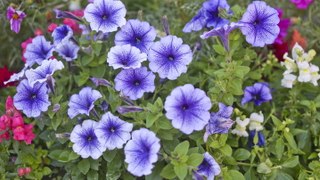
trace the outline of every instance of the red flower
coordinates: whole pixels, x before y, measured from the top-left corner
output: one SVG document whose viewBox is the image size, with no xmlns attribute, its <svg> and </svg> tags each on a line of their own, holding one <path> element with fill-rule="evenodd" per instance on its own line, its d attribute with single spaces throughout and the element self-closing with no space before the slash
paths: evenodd
<svg viewBox="0 0 320 180">
<path fill-rule="evenodd" d="M 0 88 L 11 86 L 14 86 L 15 83 L 11 82 L 13 83 L 9 83 L 5 85 L 4 82 L 10 79 L 10 78 L 13 73 L 14 72 L 10 72 L 7 68 L 8 67 L 2 67 L 4 68 L 0 68 Z"/>
<path fill-rule="evenodd" d="M 276 44 L 273 44 L 274 54 L 277 58 L 280 61 L 284 61 L 283 56 L 287 51 L 288 53 L 289 47 L 288 49 L 288 44 L 289 43 L 285 42 L 281 44 L 274 43 Z"/>
<path fill-rule="evenodd" d="M 80 33 L 82 32 L 82 28 L 81 30 L 77 21 L 69 18 L 65 18 L 63 21 L 64 24 L 69 26 L 75 33 Z M 74 10 L 76 11 L 72 11 L 71 13 L 79 17 L 83 17 L 84 13 L 84 11 L 82 10 Z"/>
<path fill-rule="evenodd" d="M 47 27 L 47 31 L 51 33 L 54 31 L 57 26 L 58 28 L 58 25 L 54 23 L 52 23 Z"/>
<path fill-rule="evenodd" d="M 304 49 L 306 49 L 307 45 L 307 41 L 306 40 L 300 33 L 297 29 L 294 29 L 293 32 L 291 40 L 289 45 L 289 49 L 292 49 L 295 44 L 297 43 Z"/>
</svg>

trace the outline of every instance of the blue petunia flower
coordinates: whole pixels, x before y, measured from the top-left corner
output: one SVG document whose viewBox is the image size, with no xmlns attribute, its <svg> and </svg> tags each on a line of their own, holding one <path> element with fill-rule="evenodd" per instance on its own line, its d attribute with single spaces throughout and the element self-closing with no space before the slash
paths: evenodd
<svg viewBox="0 0 320 180">
<path fill-rule="evenodd" d="M 73 151 L 78 154 L 81 155 L 82 158 L 86 158 L 91 157 L 94 159 L 98 159 L 103 153 L 104 152 L 104 148 L 99 141 L 95 131 L 98 125 L 98 123 L 92 120 L 84 120 L 81 125 L 79 124 L 75 126 L 70 135 L 70 141 L 74 143 L 73 146 Z"/>
<path fill-rule="evenodd" d="M 192 32 L 193 31 L 199 31 L 205 27 L 207 22 L 206 19 L 203 8 L 201 8 L 193 18 L 184 26 L 183 31 L 183 32 L 188 33 Z"/>
<path fill-rule="evenodd" d="M 240 28 L 242 32 L 246 37 L 246 41 L 254 46 L 261 47 L 262 47 L 266 44 L 272 44 L 275 40 L 280 32 L 280 27 L 279 29 L 278 24 L 280 21 L 277 10 L 269 6 L 263 1 L 253 1 L 248 7 L 242 18 L 239 22 L 243 23 L 245 25 L 244 26 Z"/>
<path fill-rule="evenodd" d="M 158 159 L 158 153 L 160 149 L 160 139 L 156 137 L 155 133 L 147 129 L 143 128 L 140 129 L 132 132 L 132 138 L 126 145 L 124 149 L 125 155 L 125 162 L 129 164 L 127 168 L 129 172 L 136 176 L 140 176 L 152 174 L 151 173 L 154 166 L 153 163 L 155 163 Z"/>
<path fill-rule="evenodd" d="M 253 130 L 249 132 L 248 146 L 251 148 L 252 147 L 255 145 L 259 146 L 260 147 L 265 146 L 265 137 L 262 131 L 259 131 Z M 257 134 L 258 141 L 256 145 L 254 142 L 254 138 Z"/>
<path fill-rule="evenodd" d="M 124 5 L 121 1 L 116 0 L 96 0 L 92 3 L 88 4 L 84 11 L 84 17 L 90 24 L 91 29 L 98 32 L 99 31 L 104 32 L 102 33 L 112 32 L 116 31 L 118 27 L 120 27 L 126 24 L 126 20 L 125 17 L 126 13 L 126 9 Z"/>
<path fill-rule="evenodd" d="M 211 155 L 207 152 L 205 153 L 204 154 L 204 158 L 201 164 L 199 165 L 197 170 L 195 171 L 194 176 L 198 177 L 205 176 L 207 180 L 214 180 L 214 177 L 220 174 L 221 173 L 221 169 L 219 165 Z M 197 178 L 195 179 L 199 179 L 201 178 Z"/>
<path fill-rule="evenodd" d="M 26 63 L 29 67 L 36 63 L 40 65 L 44 59 L 45 61 L 51 57 L 52 57 L 53 53 L 54 47 L 50 42 L 46 41 L 45 37 L 41 35 L 34 38 L 33 37 L 32 43 L 27 46 L 26 51 L 24 54 L 24 56 L 26 59 Z"/>
<path fill-rule="evenodd" d="M 19 81 L 23 79 L 24 77 L 25 79 L 25 73 L 29 68 L 27 64 L 26 63 L 24 67 L 20 72 L 16 73 L 15 73 L 11 75 L 9 80 L 5 81 L 4 84 L 5 85 L 9 83 Z"/>
<path fill-rule="evenodd" d="M 122 120 L 118 117 L 109 112 L 107 112 L 107 113 L 103 115 L 101 121 L 100 119 L 99 124 L 96 129 L 95 132 L 99 140 L 99 141 L 105 149 L 112 150 L 116 148 L 121 149 L 126 142 L 131 138 L 130 132 L 132 131 L 133 125 L 130 123 L 126 122 Z"/>
<path fill-rule="evenodd" d="M 95 90 L 94 90 L 90 87 L 85 87 L 84 89 L 83 87 L 79 93 L 80 94 L 75 94 L 71 96 L 68 106 L 69 106 L 68 113 L 69 117 L 72 119 L 79 114 L 85 114 L 88 116 L 90 115 L 90 111 L 94 108 L 94 102 L 103 96 L 101 94 L 99 91 Z"/>
<path fill-rule="evenodd" d="M 67 25 L 61 25 L 54 29 L 54 31 L 52 33 L 53 40 L 55 45 L 57 45 L 63 43 L 68 42 L 73 35 L 73 30 Z"/>
<path fill-rule="evenodd" d="M 60 45 L 56 47 L 56 51 L 57 51 L 59 55 L 67 61 L 69 62 L 74 60 L 77 59 L 78 55 L 78 51 L 80 50 L 79 46 L 74 43 L 74 42 L 70 40 L 60 44 Z"/>
<path fill-rule="evenodd" d="M 237 23 L 232 22 L 232 23 L 216 28 L 213 29 L 208 32 L 206 32 L 202 35 L 200 36 L 202 39 L 206 39 L 210 37 L 217 36 L 219 37 L 223 44 L 225 49 L 228 51 L 229 51 L 229 34 L 234 30 L 244 25 Z"/>
<path fill-rule="evenodd" d="M 244 92 L 244 96 L 242 99 L 241 104 L 243 105 L 249 102 L 253 101 L 255 105 L 259 106 L 264 102 L 266 102 L 272 100 L 272 97 L 270 88 L 268 83 L 260 82 L 256 83 L 252 86 L 249 86 L 245 88 Z"/>
<path fill-rule="evenodd" d="M 155 76 L 152 72 L 148 71 L 146 67 L 140 67 L 142 68 L 132 69 L 125 69 L 123 70 L 116 76 L 115 81 L 115 88 L 117 91 L 121 91 L 124 95 L 129 97 L 131 100 L 135 100 L 142 97 L 145 92 L 152 92 L 155 90 L 154 79 L 155 81 Z"/>
<path fill-rule="evenodd" d="M 233 109 L 231 106 L 227 106 L 222 103 L 219 103 L 219 111 L 215 113 L 211 113 L 211 116 L 208 124 L 206 127 L 206 131 L 204 135 L 204 141 L 206 142 L 209 135 L 216 134 L 224 134 L 228 133 L 229 129 L 230 129 L 234 122 L 230 119 L 233 111 Z"/>
<path fill-rule="evenodd" d="M 148 22 L 142 22 L 138 20 L 134 19 L 130 20 L 128 20 L 126 24 L 122 26 L 120 31 L 116 33 L 115 40 L 115 44 L 118 45 L 122 45 L 129 44 L 136 47 L 142 51 L 142 52 L 146 53 L 148 52 L 156 37 L 156 33 L 155 28 L 151 26 Z"/>
<path fill-rule="evenodd" d="M 210 99 L 202 89 L 195 88 L 190 84 L 185 84 L 187 85 L 177 87 L 173 89 L 170 95 L 166 99 L 164 107 L 166 111 L 166 117 L 172 121 L 172 125 L 176 128 L 183 132 L 183 133 L 188 134 L 192 133 L 194 130 L 199 131 L 203 129 L 210 119 L 210 115 L 209 111 L 211 107 Z"/>
<path fill-rule="evenodd" d="M 226 0 L 208 0 L 203 3 L 204 16 L 206 17 L 206 26 L 208 27 L 212 27 L 217 28 L 229 23 L 229 21 L 220 17 L 219 16 L 219 9 L 225 9 L 228 13 L 230 8 Z"/>
<path fill-rule="evenodd" d="M 26 71 L 26 76 L 28 80 L 31 87 L 32 87 L 37 83 L 43 83 L 47 81 L 49 77 L 50 78 L 51 78 L 55 71 L 63 69 L 64 67 L 63 63 L 60 61 L 58 61 L 55 59 L 51 60 L 44 60 L 40 66 L 35 69 L 31 69 Z"/>
<path fill-rule="evenodd" d="M 47 111 L 49 106 L 51 105 L 48 94 L 47 95 L 48 90 L 45 84 L 37 83 L 32 87 L 31 86 L 28 82 L 27 80 L 22 80 L 17 87 L 17 92 L 15 96 L 14 97 L 14 103 L 15 107 L 19 110 L 22 110 L 25 115 L 30 118 L 31 117 L 39 117 L 41 113 Z"/>
<path fill-rule="evenodd" d="M 108 54 L 107 63 L 108 61 L 109 66 L 111 66 L 115 69 L 121 68 L 126 69 L 132 69 L 139 68 L 141 67 L 141 63 L 147 59 L 147 55 L 145 53 L 141 53 L 141 51 L 137 48 L 128 44 L 126 45 L 122 45 L 116 46 L 111 48 Z"/>
<path fill-rule="evenodd" d="M 175 36 L 169 35 L 170 36 L 162 37 L 160 41 L 156 42 L 152 45 L 150 50 L 148 54 L 148 59 L 150 62 L 149 66 L 152 71 L 158 73 L 161 78 L 167 78 L 171 80 L 177 79 L 181 74 L 187 72 L 187 65 L 191 63 L 192 59 L 192 52 L 189 46 L 183 43 L 182 39 Z"/>
</svg>

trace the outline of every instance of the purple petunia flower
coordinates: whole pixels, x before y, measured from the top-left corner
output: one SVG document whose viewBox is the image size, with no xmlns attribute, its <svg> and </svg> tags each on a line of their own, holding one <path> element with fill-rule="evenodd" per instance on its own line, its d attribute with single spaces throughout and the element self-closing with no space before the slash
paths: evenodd
<svg viewBox="0 0 320 180">
<path fill-rule="evenodd" d="M 81 19 L 73 14 L 73 13 L 66 11 L 62 11 L 58 9 L 54 9 L 55 15 L 56 13 L 56 18 L 58 19 L 63 18 L 67 18 L 75 20 L 80 22 L 83 20 Z"/>
<path fill-rule="evenodd" d="M 100 31 L 104 33 L 116 31 L 118 27 L 125 25 L 126 21 L 125 17 L 126 13 L 126 9 L 124 5 L 121 1 L 109 0 L 96 0 L 92 3 L 88 4 L 84 11 L 84 17 L 90 24 L 91 29 L 96 31 Z"/>
<path fill-rule="evenodd" d="M 104 148 L 99 141 L 95 131 L 98 125 L 98 123 L 92 120 L 86 120 L 82 122 L 82 125 L 79 124 L 75 126 L 70 135 L 70 141 L 74 143 L 73 146 L 73 151 L 78 154 L 81 155 L 82 158 L 86 158 L 91 157 L 94 159 L 98 159 L 103 153 L 104 152 Z"/>
<path fill-rule="evenodd" d="M 221 169 L 219 165 L 211 155 L 207 152 L 205 153 L 204 154 L 204 158 L 202 162 L 198 167 L 198 168 L 195 173 L 197 177 L 198 176 L 204 176 L 208 179 L 206 180 L 214 180 L 214 177 L 220 174 L 221 173 Z"/>
<path fill-rule="evenodd" d="M 54 48 L 52 44 L 50 42 L 46 41 L 45 37 L 41 35 L 42 36 L 38 36 L 32 39 L 32 43 L 27 46 L 26 51 L 24 54 L 24 56 L 26 59 L 26 63 L 29 67 L 36 63 L 40 65 L 44 59 L 45 61 L 51 57 L 52 57 Z"/>
<path fill-rule="evenodd" d="M 190 84 L 185 84 L 187 85 L 177 87 L 173 89 L 170 95 L 166 99 L 164 107 L 166 111 L 166 117 L 172 121 L 172 125 L 176 128 L 183 132 L 183 133 L 188 134 L 192 133 L 194 130 L 198 131 L 203 129 L 210 119 L 210 115 L 209 111 L 211 107 L 210 99 L 202 89 L 195 88 Z"/>
<path fill-rule="evenodd" d="M 261 82 L 257 82 L 259 83 L 255 83 L 253 86 L 249 86 L 245 88 L 244 92 L 244 96 L 242 99 L 241 104 L 243 105 L 251 101 L 253 101 L 255 105 L 259 106 L 264 102 L 266 102 L 272 100 L 272 97 L 270 88 L 268 83 Z"/>
<path fill-rule="evenodd" d="M 307 9 L 309 5 L 314 1 L 312 0 L 290 0 L 292 4 L 293 2 L 297 8 L 300 9 Z"/>
<path fill-rule="evenodd" d="M 207 1 L 203 3 L 204 14 L 206 18 L 207 23 L 206 26 L 208 27 L 212 27 L 217 28 L 229 23 L 229 21 L 220 17 L 219 16 L 219 9 L 225 9 L 228 13 L 230 8 L 226 0 L 207 0 Z"/>
<path fill-rule="evenodd" d="M 63 63 L 60 61 L 58 61 L 55 59 L 51 60 L 44 60 L 40 66 L 35 69 L 31 69 L 26 71 L 26 76 L 28 80 L 31 87 L 32 87 L 37 83 L 43 83 L 47 81 L 54 73 L 55 71 L 63 69 L 64 67 Z"/>
<path fill-rule="evenodd" d="M 132 112 L 140 112 L 144 110 L 144 109 L 138 106 L 121 106 L 117 107 L 117 112 L 121 114 L 124 114 Z"/>
<path fill-rule="evenodd" d="M 69 106 L 68 113 L 69 117 L 72 119 L 79 114 L 86 114 L 88 117 L 90 113 L 90 112 L 94 107 L 94 102 L 98 99 L 102 97 L 101 93 L 99 91 L 95 90 L 94 90 L 90 87 L 85 87 L 78 93 L 80 94 L 75 94 L 71 96 L 68 106 Z"/>
<path fill-rule="evenodd" d="M 136 47 L 142 51 L 142 52 L 146 53 L 148 52 L 156 37 L 156 32 L 154 28 L 147 22 L 142 22 L 138 20 L 134 19 L 130 20 L 127 21 L 127 22 L 116 35 L 115 38 L 115 44 L 118 45 L 122 45 L 129 44 Z"/>
<path fill-rule="evenodd" d="M 182 39 L 175 36 L 169 35 L 170 36 L 162 37 L 160 41 L 156 42 L 152 45 L 150 50 L 148 54 L 148 59 L 150 62 L 149 66 L 152 71 L 158 73 L 161 78 L 167 78 L 171 80 L 177 79 L 181 74 L 187 72 L 187 65 L 191 63 L 192 59 L 192 52 L 189 46 L 183 43 Z"/>
<path fill-rule="evenodd" d="M 7 18 L 10 22 L 11 27 L 10 27 L 12 31 L 16 32 L 14 33 L 19 33 L 22 21 L 26 16 L 26 14 L 24 12 L 20 11 L 16 11 L 13 7 L 9 6 L 7 9 Z"/>
<path fill-rule="evenodd" d="M 183 32 L 188 33 L 192 32 L 193 31 L 199 31 L 206 26 L 207 20 L 206 22 L 206 17 L 205 17 L 203 8 L 201 8 L 193 18 L 184 26 L 183 31 Z"/>
<path fill-rule="evenodd" d="M 255 1 L 249 5 L 246 12 L 243 14 L 242 18 L 239 22 L 244 24 L 244 26 L 240 27 L 240 28 L 242 32 L 246 37 L 246 41 L 254 46 L 258 47 L 262 47 L 266 44 L 271 44 L 274 42 L 278 35 L 280 31 L 278 24 L 280 21 L 277 10 L 267 5 L 265 2 L 261 1 Z"/>
<path fill-rule="evenodd" d="M 224 25 L 224 26 L 213 29 L 211 31 L 207 32 L 200 36 L 202 39 L 206 39 L 213 36 L 218 36 L 222 42 L 224 46 L 224 47 L 228 52 L 229 50 L 229 34 L 234 30 L 242 26 L 242 24 L 232 22 L 232 23 Z"/>
<path fill-rule="evenodd" d="M 92 77 L 92 78 L 89 79 L 96 85 L 94 86 L 98 86 L 96 87 L 100 86 L 113 87 L 111 83 L 105 79 L 101 78 Z"/>
<path fill-rule="evenodd" d="M 158 160 L 158 156 L 157 153 L 159 152 L 160 148 L 160 139 L 156 137 L 155 133 L 147 129 L 143 128 L 139 130 L 133 131 L 132 134 L 132 138 L 126 145 L 124 149 L 125 153 L 125 162 L 128 163 L 128 171 L 134 175 L 136 176 L 140 176 L 152 174 L 151 173 L 154 166 L 153 163 L 154 163 Z"/>
<path fill-rule="evenodd" d="M 283 18 L 283 10 L 279 8 L 277 8 L 278 16 L 280 19 L 280 23 L 279 21 L 278 25 L 280 29 L 280 30 L 279 34 L 274 43 L 275 44 L 280 44 L 278 45 L 285 43 L 285 39 L 287 35 L 289 27 L 291 26 L 291 22 L 290 18 Z"/>
<path fill-rule="evenodd" d="M 119 117 L 115 116 L 109 112 L 107 112 L 107 113 L 103 115 L 101 121 L 100 119 L 99 124 L 95 131 L 96 134 L 98 138 L 102 145 L 105 149 L 112 150 L 116 148 L 121 149 L 126 142 L 131 138 L 130 132 L 132 131 L 133 125 L 120 119 Z"/>
<path fill-rule="evenodd" d="M 250 148 L 254 146 L 254 145 L 261 146 L 259 147 L 265 146 L 265 139 L 264 135 L 262 131 L 251 130 L 249 133 L 248 145 Z M 254 138 L 257 134 L 258 138 L 258 141 L 256 145 L 254 142 Z"/>
<path fill-rule="evenodd" d="M 141 63 L 147 59 L 147 55 L 145 53 L 141 53 L 141 51 L 137 48 L 128 44 L 126 45 L 116 46 L 111 48 L 108 54 L 107 63 L 108 61 L 109 66 L 111 66 L 115 69 L 121 68 L 126 69 L 131 69 L 139 68 L 141 67 Z"/>
<path fill-rule="evenodd" d="M 57 46 L 55 50 L 59 53 L 58 54 L 68 62 L 72 61 L 76 59 L 77 59 L 78 55 L 78 51 L 80 50 L 79 46 L 74 43 L 73 41 L 69 40 L 69 41 L 62 43 L 58 46 Z"/>
<path fill-rule="evenodd" d="M 140 67 L 142 68 L 132 69 L 125 69 L 123 70 L 116 76 L 115 81 L 115 89 L 118 91 L 122 91 L 123 94 L 127 96 L 132 100 L 135 100 L 142 97 L 145 92 L 152 92 L 155 90 L 154 79 L 155 81 L 155 76 L 152 72 L 148 71 L 146 67 Z"/>
<path fill-rule="evenodd" d="M 215 113 L 211 113 L 211 116 L 208 124 L 206 127 L 206 131 L 204 135 L 204 141 L 206 142 L 209 135 L 214 134 L 224 134 L 228 133 L 229 130 L 233 124 L 234 123 L 230 118 L 232 114 L 233 110 L 232 106 L 227 106 L 222 103 L 219 103 L 219 111 Z"/>
<path fill-rule="evenodd" d="M 54 31 L 52 33 L 53 40 L 55 45 L 57 45 L 63 43 L 68 42 L 73 35 L 73 30 L 67 25 L 61 25 L 54 29 Z"/>
<path fill-rule="evenodd" d="M 15 107 L 19 110 L 22 110 L 25 115 L 30 118 L 31 117 L 39 117 L 41 113 L 47 111 L 49 106 L 51 105 L 48 94 L 47 95 L 48 90 L 45 84 L 36 83 L 33 87 L 31 87 L 27 80 L 22 80 L 17 87 L 17 92 L 15 96 L 14 97 L 14 103 Z"/>
</svg>

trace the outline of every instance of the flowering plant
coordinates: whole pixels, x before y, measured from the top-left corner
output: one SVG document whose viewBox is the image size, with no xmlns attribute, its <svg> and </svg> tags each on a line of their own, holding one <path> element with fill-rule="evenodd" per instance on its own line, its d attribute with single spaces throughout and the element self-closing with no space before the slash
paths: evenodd
<svg viewBox="0 0 320 180">
<path fill-rule="evenodd" d="M 286 51 L 294 39 L 288 39 L 290 26 L 299 26 L 292 20 L 282 18 L 286 12 L 275 8 L 267 1 L 257 1 L 240 3 L 230 0 L 209 0 L 193 3 L 183 0 L 174 3 L 162 2 L 166 7 L 167 16 L 150 15 L 153 4 L 146 3 L 145 11 L 137 11 L 134 5 L 144 2 L 120 0 L 69 1 L 69 10 L 65 10 L 65 1 L 58 1 L 50 11 L 50 22 L 47 27 L 35 32 L 35 36 L 21 40 L 22 54 L 24 65 L 13 74 L 7 70 L 1 86 L 14 86 L 2 90 L 6 99 L 0 107 L 1 116 L 0 121 L 0 178 L 5 179 L 22 176 L 28 179 L 56 178 L 77 179 L 134 179 L 142 177 L 146 179 L 263 179 L 303 179 L 320 177 L 319 146 L 320 121 L 318 75 L 319 58 L 315 52 L 320 49 L 313 44 L 315 50 L 308 51 L 297 42 L 289 53 L 278 59 L 273 55 L 274 49 L 283 45 Z M 11 15 L 7 23 L 16 34 L 23 30 L 32 13 L 21 5 L 8 4 L 7 13 Z M 176 12 L 167 12 L 172 8 L 180 9 Z M 174 15 L 181 17 L 175 20 Z"/>
</svg>

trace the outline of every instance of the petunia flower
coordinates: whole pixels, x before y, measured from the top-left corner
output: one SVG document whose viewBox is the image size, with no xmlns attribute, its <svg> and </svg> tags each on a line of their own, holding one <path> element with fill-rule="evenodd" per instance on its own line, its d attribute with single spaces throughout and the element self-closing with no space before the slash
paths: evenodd
<svg viewBox="0 0 320 180">
<path fill-rule="evenodd" d="M 203 90 L 196 88 L 191 84 L 187 84 L 183 86 L 179 86 L 172 90 L 171 94 L 167 97 L 165 103 L 164 108 L 166 111 L 166 117 L 171 121 L 173 126 L 181 131 L 186 134 L 190 134 L 194 131 L 199 131 L 203 129 L 210 119 L 210 115 L 209 111 L 211 107 L 210 99 Z"/>
<path fill-rule="evenodd" d="M 210 37 L 217 36 L 219 37 L 223 44 L 225 49 L 228 51 L 229 51 L 229 34 L 234 30 L 244 25 L 237 23 L 231 22 L 233 23 L 227 24 L 226 25 L 216 28 L 215 28 L 208 32 L 205 32 L 203 35 L 199 36 L 203 39 L 206 39 Z"/>
<path fill-rule="evenodd" d="M 12 83 L 18 81 L 19 81 L 25 77 L 25 73 L 27 69 L 28 71 L 29 67 L 25 64 L 24 68 L 19 72 L 17 73 L 12 74 L 8 80 L 4 82 L 4 86 L 5 85 L 9 83 Z"/>
<path fill-rule="evenodd" d="M 11 29 L 13 31 L 16 33 L 19 33 L 22 21 L 26 16 L 26 14 L 24 12 L 15 10 L 13 7 L 9 6 L 7 9 L 6 15 L 8 20 L 10 21 Z"/>
<path fill-rule="evenodd" d="M 248 125 L 250 121 L 250 119 L 248 118 L 243 119 L 245 120 L 241 120 L 238 116 L 236 119 L 236 124 L 237 124 L 235 128 L 236 129 L 234 129 L 230 132 L 233 134 L 235 134 L 241 137 L 241 136 L 244 137 L 248 137 L 249 134 L 248 133 L 246 130 L 246 128 Z"/>
<path fill-rule="evenodd" d="M 116 46 L 111 48 L 108 54 L 107 63 L 115 69 L 121 68 L 126 69 L 131 69 L 140 68 L 143 61 L 147 60 L 147 55 L 144 53 L 143 53 L 137 48 L 128 44 L 126 45 L 122 45 Z"/>
<path fill-rule="evenodd" d="M 208 125 L 206 127 L 206 131 L 204 135 L 204 141 L 206 142 L 209 135 L 214 134 L 223 134 L 228 133 L 229 129 L 230 129 L 234 122 L 230 118 L 232 114 L 233 110 L 232 106 L 227 106 L 222 103 L 219 103 L 219 111 L 211 114 Z"/>
<path fill-rule="evenodd" d="M 56 13 L 56 18 L 58 19 L 63 18 L 67 18 L 75 20 L 81 22 L 82 20 L 77 16 L 70 12 L 64 11 L 62 11 L 58 9 L 54 9 L 55 15 Z"/>
<path fill-rule="evenodd" d="M 121 106 L 117 107 L 117 112 L 121 114 L 124 114 L 132 112 L 140 112 L 144 110 L 144 109 L 138 106 Z"/>
<path fill-rule="evenodd" d="M 228 20 L 221 17 L 219 17 L 219 9 L 223 9 L 229 12 L 230 7 L 227 2 L 226 0 L 208 0 L 203 3 L 204 16 L 206 17 L 206 25 L 208 28 L 211 27 L 218 28 L 230 22 Z"/>
<path fill-rule="evenodd" d="M 94 85 L 98 87 L 99 86 L 113 87 L 111 83 L 105 79 L 101 78 L 100 78 L 93 77 L 89 79 L 93 82 Z"/>
<path fill-rule="evenodd" d="M 151 131 L 147 129 L 143 128 L 141 128 L 141 129 L 133 131 L 132 134 L 132 138 L 126 145 L 124 149 L 125 157 L 125 162 L 129 164 L 127 168 L 129 172 L 135 176 L 139 177 L 144 175 L 148 175 L 152 173 L 152 170 L 154 166 L 153 163 L 155 163 L 158 159 L 158 153 L 160 149 L 160 139 Z"/>
<path fill-rule="evenodd" d="M 79 124 L 74 127 L 70 135 L 70 141 L 74 143 L 72 148 L 75 153 L 79 154 L 82 158 L 86 158 L 91 157 L 94 159 L 98 159 L 103 153 L 104 152 L 104 148 L 101 143 L 100 143 L 96 134 L 95 131 L 98 125 L 98 123 L 92 120 L 84 120 L 81 125 Z"/>
<path fill-rule="evenodd" d="M 203 8 L 201 8 L 197 13 L 184 27 L 182 31 L 185 33 L 189 33 L 193 31 L 199 31 L 205 27 L 207 22 L 206 19 Z"/>
<path fill-rule="evenodd" d="M 152 92 L 155 90 L 154 79 L 155 81 L 155 76 L 152 72 L 148 71 L 146 67 L 140 67 L 142 68 L 132 69 L 125 69 L 123 70 L 116 76 L 115 81 L 115 88 L 117 91 L 121 91 L 124 95 L 128 96 L 131 100 L 135 100 L 142 97 L 145 92 Z"/>
<path fill-rule="evenodd" d="M 278 37 L 280 30 L 278 24 L 280 21 L 277 10 L 269 6 L 263 1 L 253 1 L 248 7 L 246 11 L 243 15 L 241 20 L 239 22 L 244 24 L 244 26 L 240 28 L 242 32 L 246 37 L 246 41 L 252 45 L 256 47 L 262 47 L 266 45 L 274 43 L 275 39 Z"/>
<path fill-rule="evenodd" d="M 78 52 L 80 49 L 81 48 L 77 45 L 71 40 L 68 41 L 63 43 L 62 43 L 54 49 L 58 52 L 59 56 L 60 56 L 68 62 L 70 62 L 78 58 Z"/>
<path fill-rule="evenodd" d="M 250 148 L 254 146 L 255 145 L 259 146 L 260 147 L 264 146 L 265 144 L 265 138 L 263 133 L 264 132 L 260 131 L 253 130 L 249 132 L 248 145 Z M 258 141 L 256 145 L 254 141 L 255 136 L 259 137 L 258 138 Z"/>
<path fill-rule="evenodd" d="M 30 67 L 35 63 L 39 64 L 40 65 L 44 59 L 45 61 L 51 57 L 52 57 L 54 48 L 52 44 L 46 40 L 44 36 L 38 36 L 34 38 L 33 37 L 32 43 L 27 46 L 26 51 L 24 54 L 24 56 L 26 59 L 26 64 Z"/>
<path fill-rule="evenodd" d="M 170 36 L 162 37 L 160 41 L 156 42 L 152 45 L 150 50 L 148 54 L 148 60 L 150 61 L 149 66 L 152 71 L 158 73 L 161 78 L 167 78 L 171 80 L 177 79 L 181 74 L 187 72 L 187 65 L 191 63 L 192 59 L 192 52 L 189 46 L 183 43 L 182 39 L 175 36 L 169 35 Z"/>
<path fill-rule="evenodd" d="M 28 82 L 28 80 L 22 80 L 17 87 L 17 92 L 15 96 L 14 97 L 14 104 L 17 109 L 23 111 L 24 114 L 28 117 L 39 117 L 41 113 L 42 112 L 46 112 L 51 104 L 48 94 L 47 95 L 48 90 L 45 84 L 37 83 L 32 87 Z"/>
<path fill-rule="evenodd" d="M 88 4 L 84 11 L 84 17 L 90 24 L 91 29 L 98 32 L 99 31 L 104 32 L 102 33 L 112 32 L 116 31 L 118 27 L 125 25 L 126 21 L 125 17 L 126 13 L 126 9 L 124 5 L 121 1 L 109 0 L 96 0 L 92 3 Z"/>
<path fill-rule="evenodd" d="M 201 164 L 200 164 L 195 172 L 195 175 L 202 177 L 204 176 L 208 180 L 214 180 L 214 177 L 220 174 L 221 173 L 221 169 L 219 165 L 213 157 L 207 152 L 205 153 L 204 154 L 204 158 Z"/>
<path fill-rule="evenodd" d="M 68 104 L 69 108 L 68 109 L 68 116 L 72 119 L 79 114 L 85 114 L 88 116 L 90 115 L 90 111 L 94 108 L 94 102 L 103 96 L 101 94 L 99 91 L 95 90 L 94 90 L 90 87 L 85 87 L 80 90 L 79 94 L 76 94 L 72 95 Z"/>
<path fill-rule="evenodd" d="M 42 83 L 47 82 L 47 80 L 53 76 L 54 72 L 60 70 L 64 68 L 64 66 L 62 62 L 55 59 L 51 60 L 44 60 L 40 66 L 35 69 L 31 69 L 26 71 L 26 76 L 31 87 L 32 87 L 37 83 Z"/>
<path fill-rule="evenodd" d="M 127 21 L 127 23 L 123 26 L 122 26 L 120 31 L 116 33 L 115 40 L 115 44 L 118 45 L 122 45 L 129 44 L 136 47 L 142 51 L 142 52 L 147 53 L 149 50 L 155 39 L 157 34 L 156 33 L 155 28 L 151 26 L 148 22 L 140 21 L 136 19 L 132 19 Z"/>
<path fill-rule="evenodd" d="M 294 5 L 295 3 L 295 6 L 299 9 L 307 9 L 309 5 L 314 1 L 312 0 L 290 0 Z"/>
<path fill-rule="evenodd" d="M 104 148 L 110 150 L 116 149 L 121 149 L 126 142 L 131 138 L 130 132 L 132 131 L 133 125 L 130 123 L 126 122 L 122 120 L 118 117 L 109 112 L 107 112 L 107 113 L 103 115 L 101 121 L 100 119 L 99 124 L 95 130 L 95 132 L 97 136 L 99 141 Z"/>
<path fill-rule="evenodd" d="M 259 106 L 263 103 L 272 100 L 271 90 L 268 83 L 263 82 L 260 82 L 256 83 L 252 86 L 247 86 L 244 91 L 244 96 L 242 99 L 241 104 L 243 105 L 249 102 L 253 101 L 255 105 Z"/>
<path fill-rule="evenodd" d="M 53 40 L 55 45 L 64 44 L 62 43 L 68 42 L 73 35 L 73 31 L 69 26 L 65 25 L 61 25 L 54 29 L 54 30 L 52 34 Z"/>
</svg>

